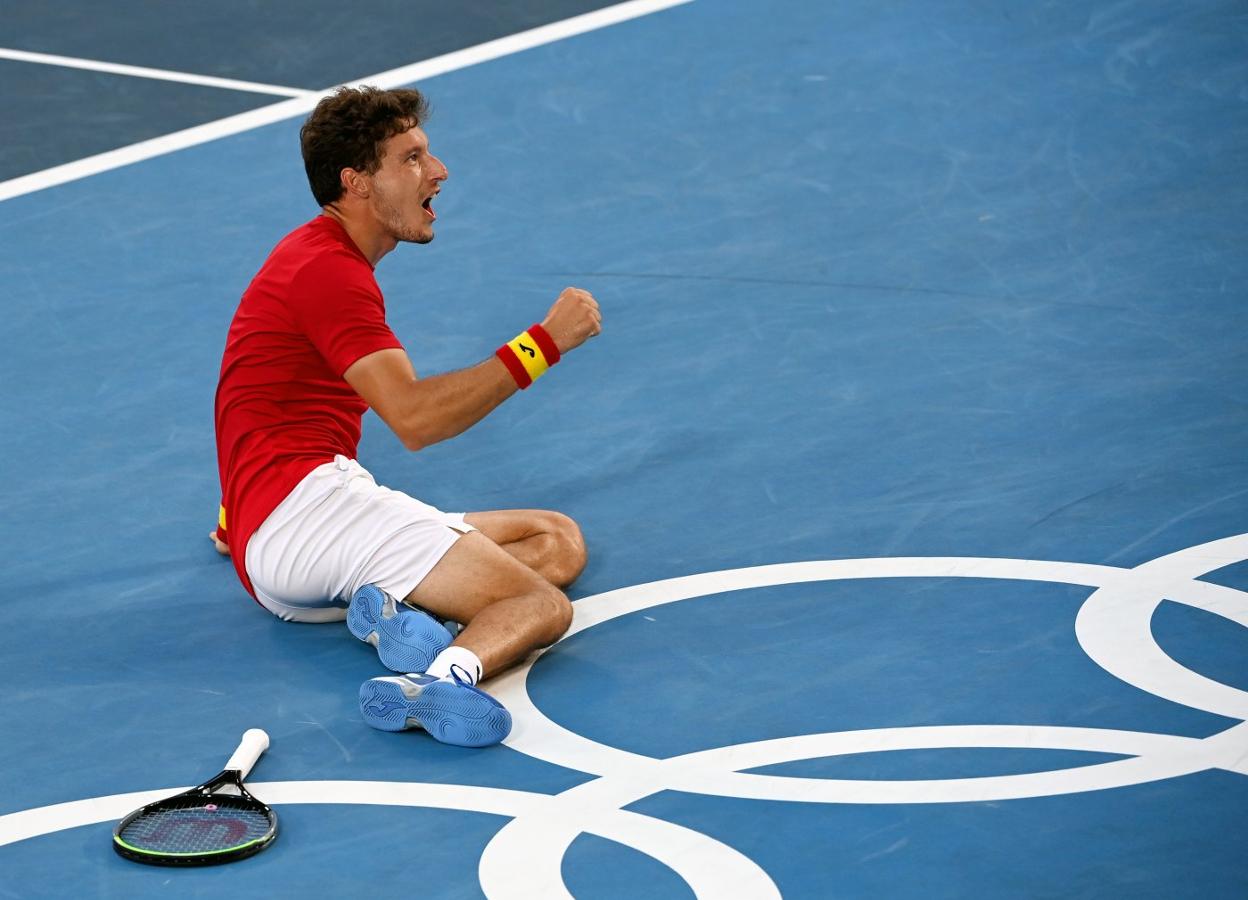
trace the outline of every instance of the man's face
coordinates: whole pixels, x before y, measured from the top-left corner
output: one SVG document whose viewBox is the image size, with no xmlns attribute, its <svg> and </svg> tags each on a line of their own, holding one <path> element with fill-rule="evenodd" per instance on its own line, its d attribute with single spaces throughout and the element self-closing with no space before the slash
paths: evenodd
<svg viewBox="0 0 1248 900">
<path fill-rule="evenodd" d="M 371 175 L 372 188 L 369 197 L 374 215 L 394 240 L 400 242 L 429 243 L 434 237 L 432 224 L 436 217 L 430 203 L 449 173 L 441 161 L 430 153 L 426 134 L 417 126 L 387 139 L 383 144 L 381 163 L 377 171 Z"/>
</svg>

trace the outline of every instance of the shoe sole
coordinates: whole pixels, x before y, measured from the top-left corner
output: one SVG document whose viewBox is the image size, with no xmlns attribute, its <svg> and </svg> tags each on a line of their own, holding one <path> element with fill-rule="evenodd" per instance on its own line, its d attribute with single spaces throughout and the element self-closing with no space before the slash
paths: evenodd
<svg viewBox="0 0 1248 900">
<path fill-rule="evenodd" d="M 453 639 L 449 632 L 428 614 L 396 602 L 396 614 L 388 619 L 383 614 L 383 607 L 386 599 L 382 592 L 370 585 L 360 589 L 353 597 L 348 608 L 347 623 L 350 632 L 359 639 L 374 646 L 383 665 L 397 673 L 425 672 L 436 656 L 449 646 Z"/>
<path fill-rule="evenodd" d="M 418 726 L 440 742 L 458 746 L 478 748 L 497 744 L 507 737 L 512 727 L 511 716 L 504 707 L 477 688 L 445 682 L 437 682 L 424 686 L 416 698 L 408 698 L 399 684 L 385 679 L 374 679 L 363 683 L 359 692 L 360 709 L 366 723 L 376 729 L 395 732 Z"/>
</svg>

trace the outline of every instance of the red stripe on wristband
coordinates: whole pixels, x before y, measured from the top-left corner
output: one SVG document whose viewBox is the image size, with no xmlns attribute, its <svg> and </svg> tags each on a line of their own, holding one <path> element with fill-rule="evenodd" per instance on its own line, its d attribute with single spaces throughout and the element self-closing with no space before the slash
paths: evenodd
<svg viewBox="0 0 1248 900">
<path fill-rule="evenodd" d="M 539 324 L 534 324 L 528 329 L 528 333 L 532 336 L 544 355 L 548 366 L 552 366 L 559 362 L 561 356 L 557 346 L 545 329 Z"/>
<path fill-rule="evenodd" d="M 525 389 L 531 384 L 532 380 L 523 364 L 509 345 L 505 344 L 496 351 L 496 355 L 504 364 L 520 389 Z"/>
</svg>

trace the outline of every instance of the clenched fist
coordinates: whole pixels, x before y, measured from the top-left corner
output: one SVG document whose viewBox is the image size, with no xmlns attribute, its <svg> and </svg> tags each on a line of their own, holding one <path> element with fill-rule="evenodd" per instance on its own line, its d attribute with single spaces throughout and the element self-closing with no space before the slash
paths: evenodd
<svg viewBox="0 0 1248 900">
<path fill-rule="evenodd" d="M 573 287 L 564 289 L 541 323 L 562 354 L 579 346 L 591 337 L 598 335 L 601 331 L 601 315 L 598 303 L 588 291 Z"/>
</svg>

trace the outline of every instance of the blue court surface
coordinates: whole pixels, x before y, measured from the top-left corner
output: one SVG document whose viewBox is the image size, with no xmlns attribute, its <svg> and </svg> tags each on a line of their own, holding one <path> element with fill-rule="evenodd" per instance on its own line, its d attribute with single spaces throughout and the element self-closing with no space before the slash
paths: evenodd
<svg viewBox="0 0 1248 900">
<path fill-rule="evenodd" d="M 0 55 L 0 278 L 4 301 L 1 549 L 8 596 L 0 608 L 0 897 L 854 898 L 969 897 L 1245 898 L 1248 883 L 1248 9 L 1235 0 L 1010 3 L 712 0 L 673 4 L 415 80 L 434 102 L 430 144 L 450 168 L 433 244 L 401 247 L 377 267 L 392 324 L 422 374 L 470 366 L 541 315 L 566 284 L 592 290 L 604 309 L 604 333 L 465 435 L 413 455 L 370 413 L 359 456 L 381 481 L 446 509 L 559 508 L 580 521 L 591 548 L 569 636 L 521 668 L 486 683 L 517 721 L 507 745 L 472 752 L 363 725 L 355 692 L 381 665 L 342 625 L 284 625 L 252 602 L 206 539 L 219 502 L 211 407 L 226 330 L 241 292 L 278 238 L 316 214 L 297 150 L 302 111 L 270 116 L 266 108 L 606 7 L 608 3 L 372 3 L 354 19 L 331 3 L 6 4 L 0 48 L 253 83 L 246 89 Z M 279 812 L 282 832 L 270 850 L 235 865 L 183 871 L 136 866 L 110 851 L 112 824 L 137 804 L 215 774 L 249 726 L 273 737 L 250 783 Z M 44 182 L 43 171 L 241 114 L 259 120 L 209 139 Z"/>
</svg>

